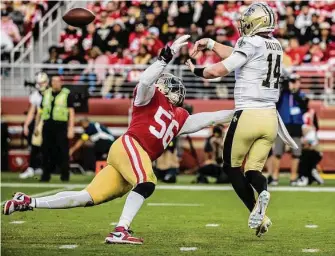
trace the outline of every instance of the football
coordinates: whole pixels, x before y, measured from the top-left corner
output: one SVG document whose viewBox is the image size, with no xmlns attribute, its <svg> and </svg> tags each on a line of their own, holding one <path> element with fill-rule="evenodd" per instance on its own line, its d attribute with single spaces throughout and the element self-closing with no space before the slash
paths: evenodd
<svg viewBox="0 0 335 256">
<path fill-rule="evenodd" d="M 69 25 L 76 27 L 82 27 L 87 25 L 94 21 L 95 17 L 95 16 L 91 11 L 84 8 L 74 8 L 70 10 L 63 16 L 63 20 Z"/>
</svg>

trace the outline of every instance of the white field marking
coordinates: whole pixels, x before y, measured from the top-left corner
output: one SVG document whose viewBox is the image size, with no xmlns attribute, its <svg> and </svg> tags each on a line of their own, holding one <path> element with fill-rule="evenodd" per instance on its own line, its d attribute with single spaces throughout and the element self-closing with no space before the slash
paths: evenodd
<svg viewBox="0 0 335 256">
<path fill-rule="evenodd" d="M 306 228 L 318 228 L 318 225 L 310 224 L 312 225 L 305 225 Z"/>
<path fill-rule="evenodd" d="M 313 253 L 318 252 L 321 250 L 317 249 L 302 249 L 302 252 L 309 253 Z"/>
<path fill-rule="evenodd" d="M 35 194 L 29 195 L 31 197 L 41 197 L 57 193 L 65 190 L 66 189 L 72 189 L 72 187 L 68 187 L 66 188 L 62 188 L 58 189 L 50 190 L 43 192 Z M 3 204 L 8 200 L 6 200 L 2 202 L 0 203 Z M 11 199 L 7 199 L 9 200 Z"/>
<path fill-rule="evenodd" d="M 218 186 L 212 185 L 214 186 L 186 185 L 157 185 L 155 189 L 164 190 L 176 190 L 199 191 L 229 191 L 234 189 L 230 186 Z M 30 188 L 30 187 L 37 188 L 58 188 L 71 189 L 82 188 L 86 187 L 86 184 L 70 184 L 66 185 L 60 184 L 51 184 L 29 183 L 2 183 L 0 187 L 7 187 Z M 269 187 L 269 191 L 295 192 L 335 192 L 335 187 L 294 187 L 284 186 L 282 187 Z"/>
<path fill-rule="evenodd" d="M 180 247 L 180 251 L 196 251 L 197 249 L 197 247 Z"/>
<path fill-rule="evenodd" d="M 220 225 L 218 224 L 207 224 L 204 226 L 209 227 L 218 227 Z"/>
<path fill-rule="evenodd" d="M 179 206 L 194 207 L 204 206 L 204 204 L 200 204 L 184 203 L 148 203 L 147 206 Z"/>
<path fill-rule="evenodd" d="M 78 247 L 78 245 L 74 244 L 70 245 L 63 245 L 59 246 L 59 249 L 73 249 Z"/>
<path fill-rule="evenodd" d="M 24 221 L 14 221 L 10 222 L 10 224 L 22 224 L 26 222 Z"/>
<path fill-rule="evenodd" d="M 114 226 L 118 224 L 118 222 L 111 222 L 110 225 Z"/>
</svg>

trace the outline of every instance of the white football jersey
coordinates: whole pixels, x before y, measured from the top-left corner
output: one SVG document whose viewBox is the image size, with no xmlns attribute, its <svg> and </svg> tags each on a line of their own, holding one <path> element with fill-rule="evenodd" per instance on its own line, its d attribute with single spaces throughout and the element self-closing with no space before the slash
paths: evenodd
<svg viewBox="0 0 335 256">
<path fill-rule="evenodd" d="M 257 35 L 249 37 L 248 36 L 242 37 L 238 40 L 233 51 L 244 53 L 247 57 L 247 62 L 239 68 L 235 70 L 235 75 L 236 83 L 234 91 L 235 105 L 235 109 L 260 108 L 274 108 L 277 101 L 278 101 L 280 92 L 279 81 L 282 68 L 283 52 L 282 48 L 278 40 L 274 38 L 265 38 Z"/>
</svg>

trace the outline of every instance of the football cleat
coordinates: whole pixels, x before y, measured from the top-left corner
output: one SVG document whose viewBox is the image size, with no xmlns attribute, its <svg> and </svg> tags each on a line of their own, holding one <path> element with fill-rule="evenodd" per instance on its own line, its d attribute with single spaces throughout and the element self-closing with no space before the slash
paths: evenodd
<svg viewBox="0 0 335 256">
<path fill-rule="evenodd" d="M 270 194 L 269 192 L 264 190 L 259 195 L 254 208 L 252 212 L 250 214 L 248 222 L 248 226 L 253 229 L 255 229 L 259 227 L 262 223 L 263 220 L 265 216 L 266 210 L 270 200 Z"/>
<path fill-rule="evenodd" d="M 13 199 L 9 200 L 4 203 L 3 210 L 3 214 L 5 215 L 9 215 L 16 211 L 24 211 L 33 210 L 33 207 L 30 206 L 31 201 L 31 197 L 24 194 L 25 193 L 17 192 L 13 197 Z"/>
<path fill-rule="evenodd" d="M 261 225 L 256 229 L 256 235 L 257 237 L 261 237 L 263 235 L 267 232 L 269 228 L 272 224 L 271 220 L 266 215 L 263 220 Z"/>
<path fill-rule="evenodd" d="M 133 232 L 130 230 L 129 229 L 127 230 L 123 227 L 116 227 L 114 231 L 115 232 L 112 232 L 106 237 L 105 242 L 109 244 L 130 244 L 139 245 L 143 244 L 143 239 L 134 237 L 132 235 Z"/>
</svg>

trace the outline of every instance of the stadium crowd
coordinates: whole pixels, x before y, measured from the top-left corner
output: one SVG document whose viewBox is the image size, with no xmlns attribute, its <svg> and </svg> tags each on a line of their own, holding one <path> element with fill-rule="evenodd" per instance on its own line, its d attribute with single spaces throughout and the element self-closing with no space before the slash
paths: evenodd
<svg viewBox="0 0 335 256">
<path fill-rule="evenodd" d="M 82 30 L 70 26 L 66 27 L 60 36 L 59 46 L 63 54 L 59 56 L 65 60 L 73 54 L 73 46 L 79 45 L 79 51 L 84 52 L 86 61 L 90 62 L 117 64 L 148 64 L 158 55 L 159 49 L 180 35 L 190 33 L 192 42 L 203 37 L 209 37 L 215 40 L 230 45 L 234 45 L 239 36 L 237 28 L 238 15 L 253 1 L 174 1 L 170 3 L 166 1 L 94 1 L 87 6 L 96 16 L 95 21 Z M 286 52 L 285 65 L 298 65 L 302 63 L 319 63 L 327 60 L 335 55 L 335 45 L 334 38 L 335 28 L 334 21 L 335 17 L 333 11 L 335 4 L 328 1 L 269 1 L 269 5 L 276 11 L 279 26 L 274 34 L 280 40 Z M 207 65 L 218 61 L 217 57 L 212 55 L 211 52 L 205 52 L 204 55 L 198 57 L 196 63 L 200 65 Z M 175 60 L 175 64 L 180 64 L 186 57 L 182 56 Z M 188 55 L 186 49 L 181 55 Z M 78 58 L 79 64 L 85 61 Z"/>
</svg>

